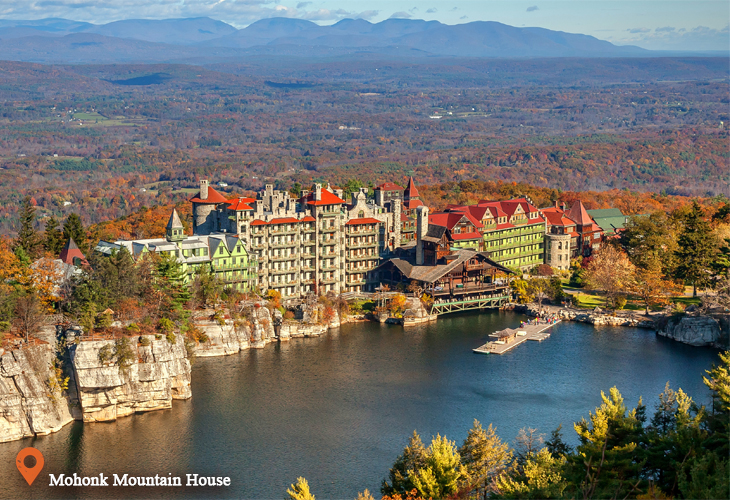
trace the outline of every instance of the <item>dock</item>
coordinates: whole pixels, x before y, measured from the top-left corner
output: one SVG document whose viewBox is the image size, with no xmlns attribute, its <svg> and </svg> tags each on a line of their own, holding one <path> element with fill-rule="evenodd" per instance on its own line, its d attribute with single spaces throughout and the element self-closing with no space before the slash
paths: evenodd
<svg viewBox="0 0 730 500">
<path fill-rule="evenodd" d="M 494 339 L 479 347 L 472 351 L 483 354 L 502 354 L 523 343 L 529 340 L 536 341 L 542 341 L 548 338 L 550 334 L 547 330 L 556 324 L 560 323 L 559 320 L 551 324 L 546 323 L 535 325 L 526 325 L 517 329 L 506 329 L 489 335 L 489 337 Z"/>
</svg>

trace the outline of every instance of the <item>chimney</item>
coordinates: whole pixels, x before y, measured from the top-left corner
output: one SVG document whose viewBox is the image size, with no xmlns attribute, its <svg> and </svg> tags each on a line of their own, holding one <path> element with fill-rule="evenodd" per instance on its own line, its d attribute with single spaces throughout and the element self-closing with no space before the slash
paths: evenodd
<svg viewBox="0 0 730 500">
<path fill-rule="evenodd" d="M 394 248 L 400 247 L 401 243 L 402 227 L 401 214 L 402 216 L 401 200 L 397 198 L 390 201 L 390 208 L 393 214 L 393 229 L 395 243 L 394 244 Z"/>
<path fill-rule="evenodd" d="M 567 206 L 563 201 L 562 206 L 562 210 L 565 212 L 567 208 Z"/>
<path fill-rule="evenodd" d="M 559 203 L 557 199 L 554 201 L 554 205 L 557 210 L 559 207 Z"/>
<path fill-rule="evenodd" d="M 315 184 L 314 200 L 317 201 L 321 201 L 322 199 L 322 185 L 320 184 Z"/>
<path fill-rule="evenodd" d="M 427 206 L 421 206 L 416 209 L 417 215 L 417 221 L 416 234 L 417 238 L 416 251 L 416 265 L 424 265 L 424 254 L 423 241 L 422 239 L 428 231 L 428 227 L 429 211 Z"/>
<path fill-rule="evenodd" d="M 207 180 L 200 180 L 200 199 L 202 200 L 206 200 L 208 199 L 208 195 L 209 181 Z"/>
</svg>

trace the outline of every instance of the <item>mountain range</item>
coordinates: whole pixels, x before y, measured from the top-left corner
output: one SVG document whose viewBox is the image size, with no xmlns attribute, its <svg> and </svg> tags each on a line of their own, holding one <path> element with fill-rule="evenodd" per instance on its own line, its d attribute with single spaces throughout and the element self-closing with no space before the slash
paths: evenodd
<svg viewBox="0 0 730 500">
<path fill-rule="evenodd" d="M 493 58 L 576 57 L 612 57 L 653 56 L 654 52 L 631 46 L 618 46 L 588 35 L 567 33 L 540 28 L 518 28 L 495 22 L 481 21 L 449 26 L 436 21 L 390 19 L 375 24 L 362 19 L 346 19 L 330 26 L 321 26 L 306 20 L 283 18 L 262 19 L 240 30 L 223 22 L 205 18 L 154 20 L 123 20 L 102 25 L 57 18 L 39 20 L 0 20 L 0 59 L 48 63 L 174 62 L 221 61 L 256 55 L 277 55 L 320 58 L 324 57 L 361 56 L 427 57 L 432 56 Z"/>
</svg>

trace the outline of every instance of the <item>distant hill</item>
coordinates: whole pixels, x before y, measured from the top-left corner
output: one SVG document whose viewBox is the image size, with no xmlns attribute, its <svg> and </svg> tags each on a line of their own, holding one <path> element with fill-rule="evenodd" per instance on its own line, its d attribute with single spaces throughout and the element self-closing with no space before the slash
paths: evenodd
<svg viewBox="0 0 730 500">
<path fill-rule="evenodd" d="M 260 20 L 241 30 L 222 22 L 203 17 L 188 19 L 146 20 L 126 20 L 100 25 L 55 18 L 31 21 L 0 20 L 0 59 L 40 62 L 106 63 L 119 62 L 191 62 L 235 59 L 253 55 L 291 55 L 303 57 L 320 57 L 367 54 L 401 57 L 424 57 L 429 56 L 511 58 L 557 57 L 652 57 L 653 52 L 631 46 L 617 46 L 588 35 L 566 33 L 539 28 L 518 28 L 495 22 L 474 22 L 450 26 L 436 21 L 389 19 L 376 24 L 360 19 L 345 19 L 331 26 L 323 26 L 301 19 L 275 18 Z"/>
</svg>

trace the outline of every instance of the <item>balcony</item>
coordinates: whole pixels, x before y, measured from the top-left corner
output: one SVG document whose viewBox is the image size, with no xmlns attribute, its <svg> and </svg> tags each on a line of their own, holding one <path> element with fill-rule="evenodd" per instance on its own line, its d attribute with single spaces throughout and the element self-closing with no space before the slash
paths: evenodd
<svg viewBox="0 0 730 500">
<path fill-rule="evenodd" d="M 280 261 L 295 260 L 299 259 L 297 254 L 292 254 L 290 255 L 284 255 L 272 256 L 269 260 L 276 261 Z"/>
<path fill-rule="evenodd" d="M 361 248 L 376 247 L 378 244 L 377 240 L 370 242 L 350 243 L 346 243 L 346 247 L 349 248 Z"/>
</svg>

